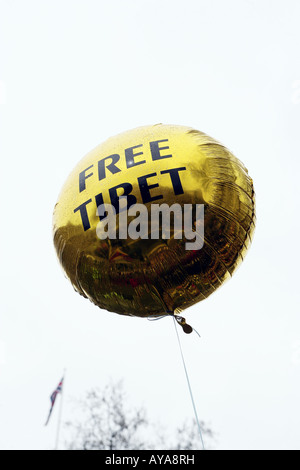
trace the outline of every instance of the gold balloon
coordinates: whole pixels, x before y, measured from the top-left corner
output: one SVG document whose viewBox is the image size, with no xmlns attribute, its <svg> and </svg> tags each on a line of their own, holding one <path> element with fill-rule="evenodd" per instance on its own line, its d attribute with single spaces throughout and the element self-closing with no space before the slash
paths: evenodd
<svg viewBox="0 0 300 470">
<path fill-rule="evenodd" d="M 54 242 L 58 257 L 66 275 L 70 279 L 75 290 L 101 308 L 121 314 L 145 317 L 155 317 L 179 312 L 208 297 L 230 277 L 244 258 L 251 241 L 255 223 L 255 207 L 253 183 L 244 165 L 224 146 L 205 134 L 189 127 L 157 124 L 138 128 L 121 134 L 107 140 L 85 156 L 71 173 L 64 186 L 54 210 Z M 186 250 L 186 238 L 176 239 L 175 229 L 171 230 L 169 239 L 164 237 L 160 228 L 158 240 L 151 238 L 150 220 L 145 236 L 139 239 L 125 238 L 100 239 L 97 230 L 100 218 L 97 208 L 102 204 L 112 204 L 120 213 L 120 196 L 127 196 L 128 204 L 144 204 L 149 212 L 154 204 L 200 205 L 204 204 L 204 239 L 202 249 Z M 193 229 L 197 231 L 196 218 L 193 214 Z"/>
</svg>

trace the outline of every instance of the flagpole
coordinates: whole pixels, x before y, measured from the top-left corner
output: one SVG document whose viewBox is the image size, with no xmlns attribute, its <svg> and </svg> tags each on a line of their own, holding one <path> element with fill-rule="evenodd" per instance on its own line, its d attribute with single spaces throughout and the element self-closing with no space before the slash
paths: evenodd
<svg viewBox="0 0 300 470">
<path fill-rule="evenodd" d="M 56 439 L 55 446 L 55 451 L 59 450 L 59 441 L 60 433 L 62 418 L 63 400 L 64 393 L 65 379 L 66 373 L 66 369 L 64 369 L 63 376 L 63 384 L 60 396 L 60 403 L 58 420 L 57 427 Z"/>
</svg>

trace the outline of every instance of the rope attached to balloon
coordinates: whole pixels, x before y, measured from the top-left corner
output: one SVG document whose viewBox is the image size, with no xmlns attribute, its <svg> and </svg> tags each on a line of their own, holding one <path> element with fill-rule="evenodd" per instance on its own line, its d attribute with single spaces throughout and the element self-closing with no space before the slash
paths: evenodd
<svg viewBox="0 0 300 470">
<path fill-rule="evenodd" d="M 178 320 L 175 315 L 173 317 L 176 334 L 178 341 L 180 351 L 184 369 L 190 394 L 191 399 L 194 412 L 197 425 L 200 438 L 202 446 L 202 450 L 206 450 L 205 449 L 201 428 L 200 423 L 198 416 L 196 407 L 190 382 L 188 373 L 184 357 L 181 343 L 180 339 L 176 325 L 176 322 L 182 326 L 183 328 L 183 325 Z M 184 324 L 190 328 L 191 328 L 191 326 Z M 194 330 L 192 329 L 188 334 L 192 332 Z M 183 317 L 178 317 L 181 318 Z"/>
<path fill-rule="evenodd" d="M 189 375 L 187 369 L 180 339 L 176 325 L 176 323 L 181 326 L 183 330 L 186 334 L 190 334 L 194 331 L 200 337 L 201 337 L 199 333 L 192 327 L 186 323 L 186 319 L 183 317 L 170 312 L 166 315 L 155 318 L 149 317 L 148 318 L 149 321 L 154 321 L 171 316 L 173 319 L 180 352 L 182 360 L 187 382 L 188 387 L 191 399 L 195 417 L 202 446 L 202 449 L 205 450 L 205 448 L 202 434 L 200 422 L 198 416 L 196 407 L 190 382 Z"/>
</svg>

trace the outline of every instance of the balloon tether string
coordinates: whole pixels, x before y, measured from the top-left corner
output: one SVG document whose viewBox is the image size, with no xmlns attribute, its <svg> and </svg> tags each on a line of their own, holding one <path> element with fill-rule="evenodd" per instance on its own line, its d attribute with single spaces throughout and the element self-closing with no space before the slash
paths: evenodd
<svg viewBox="0 0 300 470">
<path fill-rule="evenodd" d="M 191 399 L 194 412 L 197 425 L 203 449 L 204 451 L 205 449 L 202 433 L 200 424 L 194 399 L 192 390 L 186 365 L 184 357 L 180 339 L 177 328 L 176 323 L 176 319 L 174 315 L 173 317 L 174 325 L 178 341 L 180 351 L 184 369 L 190 394 Z"/>
</svg>

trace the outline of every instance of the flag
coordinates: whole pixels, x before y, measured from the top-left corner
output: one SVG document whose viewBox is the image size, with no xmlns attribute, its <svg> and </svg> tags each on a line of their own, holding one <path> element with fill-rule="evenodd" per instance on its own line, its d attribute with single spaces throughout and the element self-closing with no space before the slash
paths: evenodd
<svg viewBox="0 0 300 470">
<path fill-rule="evenodd" d="M 46 422 L 45 426 L 47 426 L 49 422 L 56 400 L 57 396 L 60 393 L 62 393 L 63 385 L 64 378 L 63 377 L 59 384 L 55 390 L 52 394 L 50 398 L 51 404 L 51 406 L 47 421 Z"/>
</svg>

